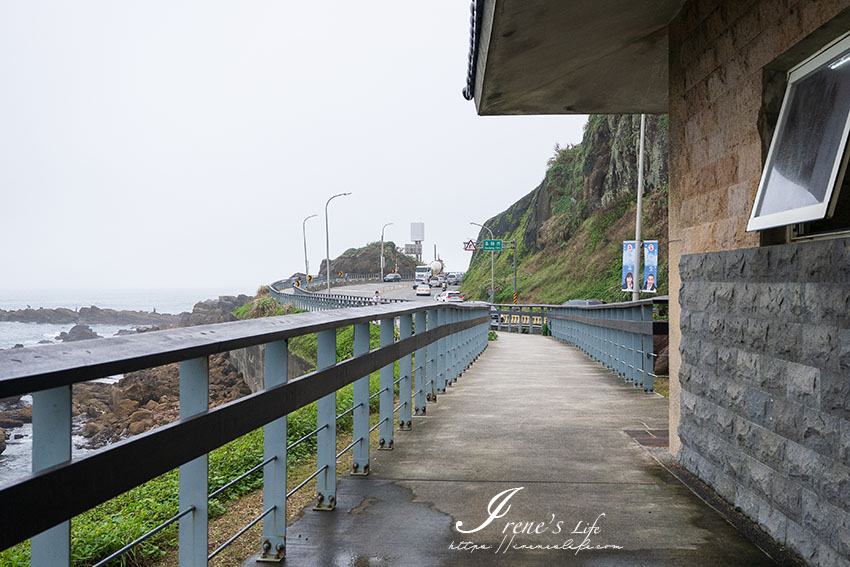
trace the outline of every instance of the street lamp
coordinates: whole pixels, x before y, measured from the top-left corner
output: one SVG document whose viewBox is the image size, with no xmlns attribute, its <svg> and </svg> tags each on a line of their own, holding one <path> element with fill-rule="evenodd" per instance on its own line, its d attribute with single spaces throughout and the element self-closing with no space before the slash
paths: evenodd
<svg viewBox="0 0 850 567">
<path fill-rule="evenodd" d="M 305 279 L 309 272 L 309 267 L 307 251 L 306 236 L 306 220 L 318 216 L 316 213 L 305 218 L 302 223 L 302 229 L 304 248 L 305 270 Z"/>
<path fill-rule="evenodd" d="M 491 304 L 494 303 L 494 253 L 495 252 L 491 251 L 491 277 L 490 296 L 489 301 Z M 494 239 L 493 232 L 487 227 L 485 225 L 473 222 L 470 222 L 471 225 L 475 225 L 487 230 L 490 233 L 491 239 Z"/>
<path fill-rule="evenodd" d="M 395 224 L 391 222 L 386 224 L 382 227 L 381 236 L 381 248 L 380 267 L 380 271 L 381 281 L 383 281 L 384 275 L 384 229 L 388 226 Z"/>
<path fill-rule="evenodd" d="M 325 207 L 326 235 L 326 253 L 327 271 L 326 269 L 327 277 L 327 290 L 330 294 L 330 268 L 329 245 L 329 234 L 328 211 L 328 206 L 331 200 L 338 197 L 343 196 L 351 195 L 351 192 L 347 192 L 334 195 L 327 200 Z"/>
</svg>

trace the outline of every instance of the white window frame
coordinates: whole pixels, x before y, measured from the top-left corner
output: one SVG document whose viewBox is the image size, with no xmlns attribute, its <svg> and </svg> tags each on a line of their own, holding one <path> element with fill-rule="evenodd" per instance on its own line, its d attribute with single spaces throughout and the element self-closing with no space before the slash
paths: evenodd
<svg viewBox="0 0 850 567">
<path fill-rule="evenodd" d="M 849 52 L 838 61 L 849 59 L 841 64 L 850 65 L 850 33 L 838 39 L 815 55 L 788 71 L 788 82 L 780 111 L 779 117 L 770 146 L 747 228 L 748 232 L 819 220 L 831 215 L 834 210 L 839 186 L 846 170 L 848 158 L 847 143 L 850 132 L 850 111 L 845 119 L 843 134 L 830 176 L 823 202 L 765 215 L 756 216 L 765 195 L 766 182 L 773 163 L 774 150 L 781 131 L 785 124 L 790 105 L 790 95 L 795 83 L 807 77 L 845 52 Z"/>
</svg>

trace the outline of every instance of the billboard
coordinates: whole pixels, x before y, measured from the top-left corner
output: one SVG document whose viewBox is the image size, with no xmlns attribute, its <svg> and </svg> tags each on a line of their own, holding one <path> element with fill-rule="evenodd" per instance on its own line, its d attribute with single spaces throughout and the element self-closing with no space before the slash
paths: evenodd
<svg viewBox="0 0 850 567">
<path fill-rule="evenodd" d="M 421 242 L 425 240 L 424 236 L 425 228 L 424 222 L 412 222 L 411 225 L 411 240 L 414 242 Z"/>
<path fill-rule="evenodd" d="M 623 260 L 621 286 L 622 291 L 628 291 L 630 292 L 635 290 L 635 283 L 637 279 L 636 275 L 637 245 L 636 241 L 623 241 Z"/>
<path fill-rule="evenodd" d="M 644 278 L 642 288 L 642 292 L 653 293 L 657 293 L 658 277 L 658 240 L 643 241 L 644 261 Z"/>
<path fill-rule="evenodd" d="M 412 255 L 417 256 L 422 254 L 422 244 L 408 243 L 404 245 L 404 253 L 408 255 Z"/>
</svg>

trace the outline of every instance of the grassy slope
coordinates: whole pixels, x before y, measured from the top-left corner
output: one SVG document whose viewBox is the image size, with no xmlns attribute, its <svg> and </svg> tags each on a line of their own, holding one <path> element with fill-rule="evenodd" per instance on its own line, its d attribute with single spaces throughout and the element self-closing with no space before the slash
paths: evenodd
<svg viewBox="0 0 850 567">
<path fill-rule="evenodd" d="M 626 195 L 596 213 L 580 224 L 570 239 L 525 257 L 521 246 L 518 258 L 517 282 L 520 303 L 560 303 L 571 298 L 598 298 L 609 302 L 629 300 L 629 295 L 620 291 L 620 281 L 622 254 L 622 240 L 634 239 L 635 204 L 632 195 Z M 643 239 L 659 239 L 659 295 L 666 294 L 668 289 L 667 224 L 666 192 L 658 191 L 645 196 L 643 215 Z M 507 251 L 495 255 L 495 300 L 501 303 L 508 303 L 512 300 L 513 282 L 513 252 Z M 462 290 L 476 299 L 486 299 L 490 283 L 489 262 L 479 262 L 479 269 L 470 269 L 464 279 Z M 515 233 L 502 238 L 515 239 L 524 228 L 522 223 Z M 483 258 L 487 254 L 479 251 Z"/>
<path fill-rule="evenodd" d="M 554 157 L 549 161 L 544 182 L 555 197 L 552 206 L 552 217 L 537 228 L 542 247 L 539 251 L 528 250 L 523 237 L 531 220 L 536 203 L 534 194 L 525 197 L 489 222 L 493 226 L 508 226 L 514 229 L 496 233 L 497 238 L 518 241 L 517 285 L 520 303 L 558 303 L 575 298 L 598 298 L 609 302 L 631 300 L 630 295 L 620 291 L 622 241 L 634 239 L 636 199 L 634 192 L 621 194 L 593 213 L 587 214 L 588 204 L 581 199 L 581 186 L 589 171 L 593 150 L 590 133 L 608 118 L 599 116 L 590 116 L 584 143 L 567 148 L 556 148 Z M 659 295 L 667 294 L 668 257 L 667 190 L 665 185 L 644 195 L 642 236 L 644 240 L 658 239 L 659 243 Z M 489 294 L 490 278 L 489 253 L 477 251 L 463 280 L 462 291 L 473 299 L 486 300 Z M 513 290 L 513 251 L 505 251 L 495 255 L 495 302 L 511 303 Z M 633 143 L 628 132 L 610 142 L 612 146 L 626 146 Z M 666 128 L 665 116 L 657 120 L 661 127 Z"/>
</svg>

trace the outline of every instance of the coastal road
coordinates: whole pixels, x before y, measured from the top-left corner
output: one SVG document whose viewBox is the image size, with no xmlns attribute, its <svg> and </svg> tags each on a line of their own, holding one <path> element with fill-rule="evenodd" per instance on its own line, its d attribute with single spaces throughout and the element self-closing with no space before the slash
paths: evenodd
<svg viewBox="0 0 850 567">
<path fill-rule="evenodd" d="M 414 301 L 434 302 L 437 295 L 443 291 L 439 289 L 434 289 L 431 296 L 417 296 L 412 287 L 412 282 L 408 281 L 396 283 L 385 282 L 381 283 L 358 284 L 352 285 L 333 287 L 330 293 L 335 293 L 368 297 L 372 297 L 377 289 L 382 297 L 389 299 L 403 299 Z M 456 290 L 459 286 L 449 286 L 448 290 Z M 325 293 L 326 289 L 321 292 Z"/>
</svg>

